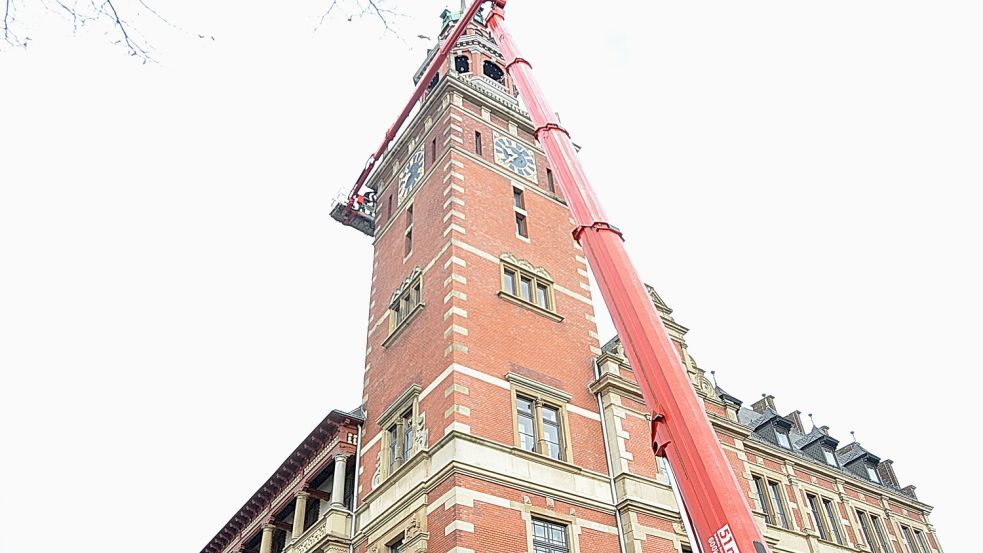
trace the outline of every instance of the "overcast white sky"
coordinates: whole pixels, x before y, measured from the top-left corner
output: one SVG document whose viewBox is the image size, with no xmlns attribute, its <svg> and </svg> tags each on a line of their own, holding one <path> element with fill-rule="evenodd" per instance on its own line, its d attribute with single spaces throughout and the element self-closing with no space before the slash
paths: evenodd
<svg viewBox="0 0 983 553">
<path fill-rule="evenodd" d="M 294 2 L 146 0 L 178 28 L 136 17 L 161 63 L 142 65 L 125 55 L 95 26 L 72 35 L 70 24 L 31 7 L 19 13 L 32 39 L 28 50 L 0 49 L 0 244 L 0 553 L 55 547 L 84 552 L 197 552 L 329 410 L 359 404 L 370 271 L 370 242 L 327 217 L 334 195 L 353 180 L 411 90 L 411 77 L 436 31 L 444 0 L 403 1 L 398 40 L 342 9 L 315 34 L 311 31 L 328 0 Z M 947 552 L 978 550 L 979 472 L 978 412 L 983 267 L 980 260 L 983 109 L 981 6 L 978 2 L 579 2 L 512 0 L 510 25 L 569 130 L 613 222 L 624 229 L 636 265 L 690 328 L 691 352 L 730 392 L 750 402 L 770 392 L 781 410 L 811 412 L 846 444 L 851 429 L 874 454 L 893 459 L 900 479 L 936 508 L 932 517 Z"/>
</svg>

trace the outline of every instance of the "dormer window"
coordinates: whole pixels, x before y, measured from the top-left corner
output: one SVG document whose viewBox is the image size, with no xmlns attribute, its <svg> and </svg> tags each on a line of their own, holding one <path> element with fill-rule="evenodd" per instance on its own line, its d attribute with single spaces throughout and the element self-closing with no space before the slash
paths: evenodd
<svg viewBox="0 0 983 553">
<path fill-rule="evenodd" d="M 869 478 L 872 482 L 880 483 L 880 479 L 877 473 L 876 469 L 873 465 L 869 463 L 865 463 L 865 467 Z"/>
<path fill-rule="evenodd" d="M 788 433 L 784 428 L 776 427 L 776 438 L 779 445 L 787 449 L 791 449 L 791 445 Z"/>
<path fill-rule="evenodd" d="M 828 465 L 836 467 L 838 466 L 838 462 L 835 455 L 834 450 L 824 447 L 822 451 L 826 462 Z"/>
<path fill-rule="evenodd" d="M 497 82 L 502 83 L 504 82 L 504 71 L 495 63 L 486 60 L 483 64 L 483 74 L 488 77 Z"/>
<path fill-rule="evenodd" d="M 459 55 L 454 58 L 455 66 L 455 71 L 459 73 L 470 73 L 470 61 L 468 57 L 464 55 Z"/>
</svg>

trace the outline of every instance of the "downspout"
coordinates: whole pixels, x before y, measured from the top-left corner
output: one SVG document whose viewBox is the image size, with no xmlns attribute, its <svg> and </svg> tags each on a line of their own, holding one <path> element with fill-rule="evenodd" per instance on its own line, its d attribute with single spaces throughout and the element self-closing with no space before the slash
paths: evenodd
<svg viewBox="0 0 983 553">
<path fill-rule="evenodd" d="M 355 511 L 357 507 L 359 482 L 359 475 L 362 441 L 363 425 L 359 424 L 356 439 L 356 457 L 354 467 L 354 486 L 351 511 L 352 518 L 349 541 L 350 541 L 349 549 L 349 553 L 354 553 L 354 538 L 356 526 L 356 518 Z"/>
<path fill-rule="evenodd" d="M 617 497 L 611 453 L 608 440 L 608 435 L 605 422 L 604 411 L 600 391 L 596 396 L 601 421 L 602 439 L 604 444 L 605 458 L 608 469 L 609 477 L 609 481 L 612 503 L 615 509 L 615 516 L 618 533 L 620 553 L 627 553 L 625 539 L 625 535 L 619 511 L 617 505 Z M 593 362 L 595 381 L 600 380 L 600 371 L 596 359 Z"/>
</svg>

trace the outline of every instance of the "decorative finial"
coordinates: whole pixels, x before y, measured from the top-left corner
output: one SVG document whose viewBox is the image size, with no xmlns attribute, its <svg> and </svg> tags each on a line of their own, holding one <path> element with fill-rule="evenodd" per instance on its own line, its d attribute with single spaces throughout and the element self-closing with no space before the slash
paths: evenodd
<svg viewBox="0 0 983 553">
<path fill-rule="evenodd" d="M 851 430 L 850 433 L 854 443 L 858 443 L 857 442 L 855 434 L 855 431 Z"/>
<path fill-rule="evenodd" d="M 813 414 L 812 413 L 808 413 L 808 416 L 814 428 L 816 426 L 813 418 Z"/>
<path fill-rule="evenodd" d="M 715 376 L 715 370 L 711 370 L 710 372 L 712 376 L 715 388 L 716 387 L 718 387 L 717 380 Z"/>
</svg>

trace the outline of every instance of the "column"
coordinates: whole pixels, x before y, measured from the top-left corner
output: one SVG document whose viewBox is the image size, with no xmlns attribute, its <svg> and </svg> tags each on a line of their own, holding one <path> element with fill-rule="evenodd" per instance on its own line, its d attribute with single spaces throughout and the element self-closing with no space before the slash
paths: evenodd
<svg viewBox="0 0 983 553">
<path fill-rule="evenodd" d="M 310 494 L 302 491 L 297 494 L 295 502 L 295 507 L 292 530 L 292 538 L 295 539 L 299 537 L 305 530 L 304 526 L 307 507 L 307 501 Z"/>
<path fill-rule="evenodd" d="M 273 535 L 275 527 L 271 524 L 265 524 L 263 527 L 260 549 L 260 553 L 272 553 L 272 545 Z"/>
<path fill-rule="evenodd" d="M 347 455 L 336 455 L 334 458 L 334 473 L 331 498 L 331 508 L 344 508 L 344 502 L 345 480 L 347 459 Z"/>
</svg>

